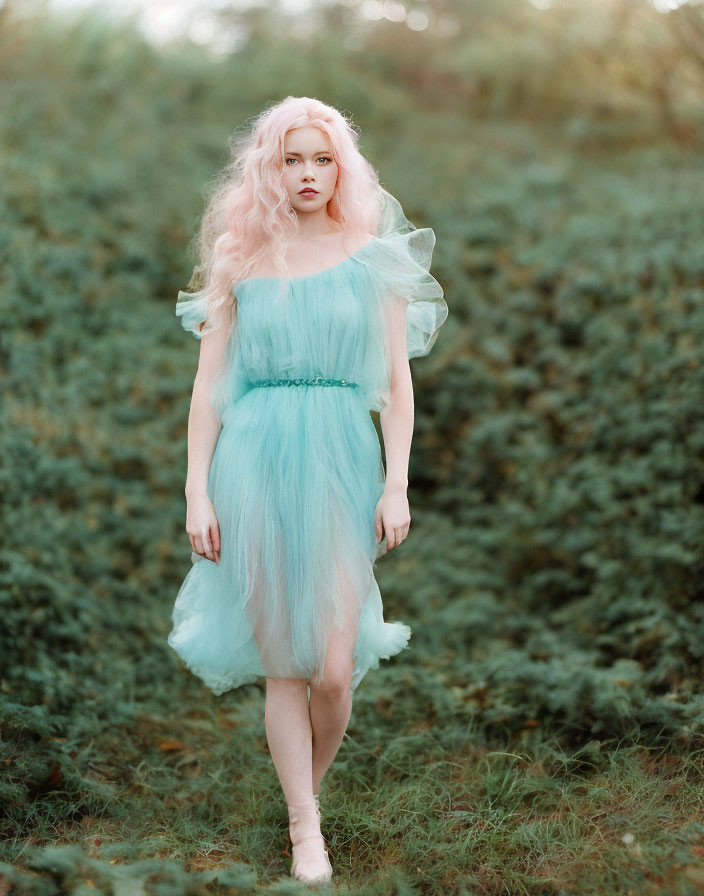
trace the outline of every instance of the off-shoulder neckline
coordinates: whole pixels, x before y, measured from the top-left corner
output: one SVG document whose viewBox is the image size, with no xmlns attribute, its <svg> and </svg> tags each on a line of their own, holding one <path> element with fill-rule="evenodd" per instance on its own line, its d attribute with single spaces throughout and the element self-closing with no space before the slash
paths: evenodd
<svg viewBox="0 0 704 896">
<path fill-rule="evenodd" d="M 292 276 L 288 278 L 289 282 L 305 280 L 320 276 L 336 270 L 349 261 L 355 258 L 367 247 L 374 241 L 375 237 L 371 236 L 363 245 L 334 265 L 316 272 L 300 275 Z M 284 279 L 280 276 L 256 277 L 247 277 L 239 282 L 238 287 L 247 282 L 268 281 L 276 281 Z"/>
</svg>

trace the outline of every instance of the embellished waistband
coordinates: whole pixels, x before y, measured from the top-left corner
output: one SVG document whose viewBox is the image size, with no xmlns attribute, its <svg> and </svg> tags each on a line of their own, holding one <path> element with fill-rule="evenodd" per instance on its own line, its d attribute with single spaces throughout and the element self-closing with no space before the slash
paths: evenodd
<svg viewBox="0 0 704 896">
<path fill-rule="evenodd" d="M 290 378 L 264 379 L 256 381 L 252 384 L 254 387 L 261 386 L 279 386 L 312 385 L 352 387 L 357 387 L 358 383 L 353 382 L 343 379 L 339 379 L 329 378 L 319 375 L 314 378 Z"/>
</svg>

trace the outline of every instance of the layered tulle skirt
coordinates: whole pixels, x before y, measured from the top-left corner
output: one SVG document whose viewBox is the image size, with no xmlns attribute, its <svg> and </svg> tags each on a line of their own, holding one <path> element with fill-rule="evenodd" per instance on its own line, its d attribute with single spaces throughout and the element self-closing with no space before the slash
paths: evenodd
<svg viewBox="0 0 704 896">
<path fill-rule="evenodd" d="M 384 488 L 384 472 L 378 435 L 360 391 L 351 386 L 295 385 L 254 386 L 227 411 L 210 466 L 208 489 L 220 527 L 221 552 L 219 565 L 192 552 L 192 565 L 178 593 L 173 610 L 173 628 L 167 640 L 189 667 L 216 695 L 263 676 L 304 678 L 318 685 L 327 669 L 334 674 L 352 663 L 352 691 L 368 670 L 406 647 L 412 630 L 405 623 L 384 621 L 381 597 L 373 572 L 374 562 L 386 551 L 385 538 L 378 544 L 374 529 L 374 510 Z"/>
</svg>

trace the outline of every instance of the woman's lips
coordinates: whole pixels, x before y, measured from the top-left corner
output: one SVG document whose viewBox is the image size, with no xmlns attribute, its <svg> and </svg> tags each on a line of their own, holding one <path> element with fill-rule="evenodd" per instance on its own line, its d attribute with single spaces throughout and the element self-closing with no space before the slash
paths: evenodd
<svg viewBox="0 0 704 896">
<path fill-rule="evenodd" d="M 311 196 L 318 195 L 318 191 L 316 191 L 311 189 L 307 189 L 305 190 L 299 191 L 299 195 L 306 196 Z"/>
</svg>

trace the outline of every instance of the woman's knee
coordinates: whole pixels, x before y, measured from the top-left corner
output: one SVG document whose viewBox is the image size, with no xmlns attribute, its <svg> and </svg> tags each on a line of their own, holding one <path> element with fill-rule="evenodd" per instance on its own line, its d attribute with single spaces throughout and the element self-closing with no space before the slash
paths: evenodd
<svg viewBox="0 0 704 896">
<path fill-rule="evenodd" d="M 319 683 L 310 682 L 311 692 L 315 691 L 322 695 L 327 699 L 337 702 L 345 699 L 351 695 L 351 689 L 352 669 L 345 667 L 337 667 L 337 668 L 326 670 Z"/>
</svg>

